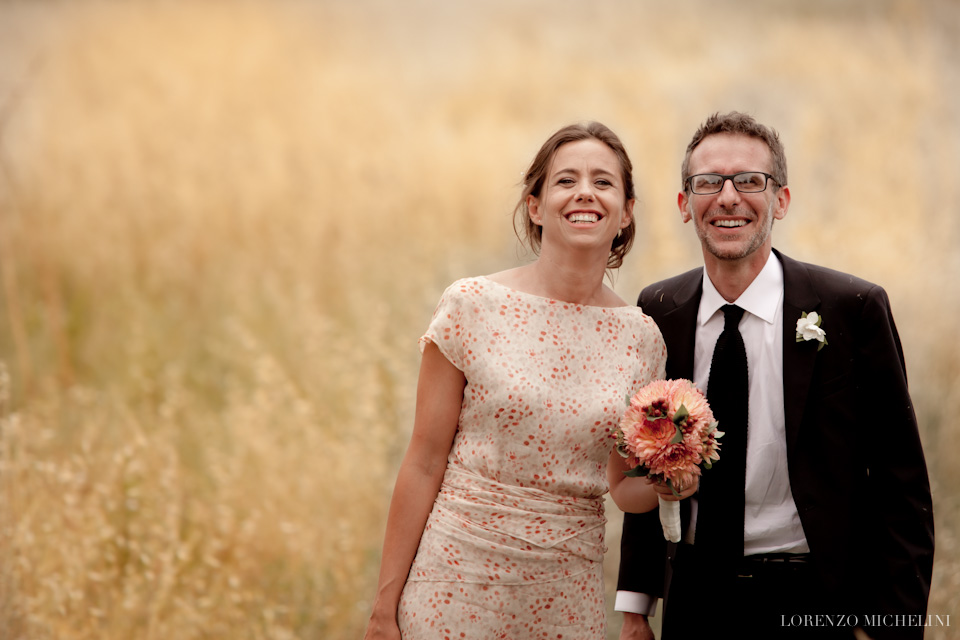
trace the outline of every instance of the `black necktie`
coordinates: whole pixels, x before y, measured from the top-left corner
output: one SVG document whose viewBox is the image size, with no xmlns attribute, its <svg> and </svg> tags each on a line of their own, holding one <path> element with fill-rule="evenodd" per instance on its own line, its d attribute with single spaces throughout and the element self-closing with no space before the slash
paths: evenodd
<svg viewBox="0 0 960 640">
<path fill-rule="evenodd" d="M 707 552 L 729 570 L 733 570 L 743 557 L 743 527 L 749 391 L 747 358 L 744 343 L 738 327 L 745 310 L 735 305 L 725 305 L 722 309 L 725 321 L 724 328 L 715 345 L 707 389 L 707 397 L 723 435 L 720 441 L 720 459 L 713 468 L 704 472 L 700 485 L 695 542 L 699 549 Z"/>
</svg>

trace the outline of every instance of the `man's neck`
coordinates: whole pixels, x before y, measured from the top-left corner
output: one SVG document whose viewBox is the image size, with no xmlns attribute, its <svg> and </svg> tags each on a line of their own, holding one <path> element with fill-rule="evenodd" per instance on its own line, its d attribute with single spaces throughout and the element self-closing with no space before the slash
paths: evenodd
<svg viewBox="0 0 960 640">
<path fill-rule="evenodd" d="M 766 264 L 771 252 L 770 247 L 762 247 L 747 257 L 737 260 L 722 260 L 704 250 L 704 260 L 706 272 L 717 291 L 728 302 L 735 302 L 753 282 L 762 270 Z"/>
</svg>

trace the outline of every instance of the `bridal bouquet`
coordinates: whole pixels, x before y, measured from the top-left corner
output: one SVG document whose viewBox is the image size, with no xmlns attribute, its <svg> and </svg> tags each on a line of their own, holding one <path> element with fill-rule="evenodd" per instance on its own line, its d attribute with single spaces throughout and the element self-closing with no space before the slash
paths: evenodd
<svg viewBox="0 0 960 640">
<path fill-rule="evenodd" d="M 630 477 L 648 476 L 667 485 L 675 495 L 679 496 L 678 487 L 689 486 L 701 472 L 701 468 L 709 469 L 719 459 L 717 438 L 722 436 L 706 398 L 688 379 L 654 381 L 642 388 L 633 396 L 616 432 L 617 450 L 632 469 L 624 473 Z M 679 502 L 659 499 L 659 511 L 665 539 L 678 543 L 680 537 Z"/>
</svg>

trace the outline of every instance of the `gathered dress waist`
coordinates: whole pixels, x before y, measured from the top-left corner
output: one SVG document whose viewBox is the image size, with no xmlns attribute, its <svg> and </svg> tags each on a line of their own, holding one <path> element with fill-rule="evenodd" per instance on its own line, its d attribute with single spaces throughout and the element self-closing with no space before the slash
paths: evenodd
<svg viewBox="0 0 960 640">
<path fill-rule="evenodd" d="M 427 524 L 409 580 L 473 581 L 506 584 L 554 581 L 590 570 L 603 559 L 605 522 L 603 499 L 555 495 L 538 489 L 505 484 L 450 465 L 446 471 L 442 485 Z M 479 555 L 482 561 L 459 562 L 466 549 L 473 555 Z"/>
</svg>

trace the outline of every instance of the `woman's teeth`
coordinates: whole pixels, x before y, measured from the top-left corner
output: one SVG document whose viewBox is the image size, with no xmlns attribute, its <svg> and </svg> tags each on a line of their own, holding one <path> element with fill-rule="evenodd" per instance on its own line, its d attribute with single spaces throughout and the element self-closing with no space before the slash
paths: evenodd
<svg viewBox="0 0 960 640">
<path fill-rule="evenodd" d="M 569 220 L 573 223 L 594 223 L 598 221 L 600 217 L 596 214 L 586 213 L 576 213 L 569 216 Z"/>
</svg>

